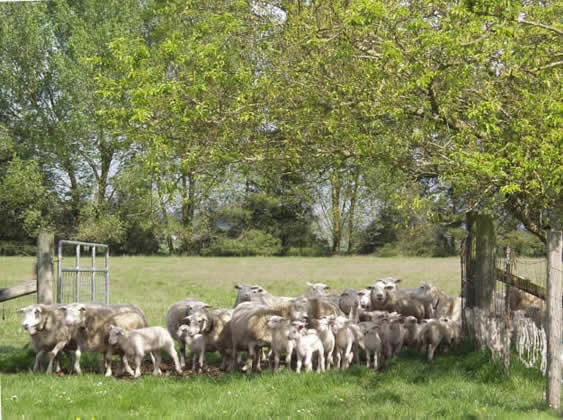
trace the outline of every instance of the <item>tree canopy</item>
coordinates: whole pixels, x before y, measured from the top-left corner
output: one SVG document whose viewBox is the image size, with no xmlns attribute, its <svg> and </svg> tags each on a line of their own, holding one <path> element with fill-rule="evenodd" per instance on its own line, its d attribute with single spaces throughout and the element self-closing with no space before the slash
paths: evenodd
<svg viewBox="0 0 563 420">
<path fill-rule="evenodd" d="M 109 2 L 54 0 L 43 3 L 9 3 L 0 5 L 0 212 L 9 223 L 1 229 L 2 240 L 21 241 L 33 236 L 39 227 L 50 227 L 63 237 L 109 242 L 121 253 L 177 252 L 233 255 L 239 253 L 306 253 L 371 252 L 387 243 L 417 236 L 442 244 L 436 254 L 455 252 L 453 244 L 466 211 L 479 210 L 495 214 L 513 229 L 525 229 L 544 242 L 547 227 L 562 228 L 563 200 L 561 69 L 563 65 L 561 10 L 558 2 L 468 0 L 459 2 L 349 0 L 321 1 L 187 0 Z"/>
</svg>

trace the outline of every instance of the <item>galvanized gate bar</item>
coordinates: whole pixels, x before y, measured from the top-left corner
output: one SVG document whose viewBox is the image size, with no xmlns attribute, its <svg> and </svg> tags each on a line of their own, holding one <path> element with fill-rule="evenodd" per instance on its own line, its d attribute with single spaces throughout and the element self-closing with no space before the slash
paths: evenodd
<svg viewBox="0 0 563 420">
<path fill-rule="evenodd" d="M 89 278 L 91 282 L 90 286 L 91 300 L 96 302 L 96 273 L 100 272 L 105 274 L 104 287 L 105 285 L 104 302 L 109 305 L 110 292 L 109 294 L 109 246 L 105 244 L 94 243 L 66 240 L 61 240 L 58 244 L 58 268 L 57 291 L 57 302 L 62 304 L 63 296 L 63 283 L 62 281 L 64 272 L 75 273 L 74 284 L 74 298 L 76 302 L 80 302 L 81 273 L 90 273 Z M 75 267 L 63 267 L 63 245 L 75 245 Z M 91 267 L 80 267 L 80 246 L 91 247 Z M 105 248 L 105 255 L 104 268 L 96 268 L 96 248 Z"/>
</svg>

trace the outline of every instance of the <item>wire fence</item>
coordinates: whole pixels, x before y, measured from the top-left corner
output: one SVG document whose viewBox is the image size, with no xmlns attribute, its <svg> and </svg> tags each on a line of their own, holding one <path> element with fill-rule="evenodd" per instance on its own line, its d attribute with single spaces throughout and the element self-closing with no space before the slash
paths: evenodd
<svg viewBox="0 0 563 420">
<path fill-rule="evenodd" d="M 511 359 L 515 354 L 526 367 L 540 369 L 545 375 L 547 364 L 546 308 L 546 301 L 548 256 L 533 258 L 518 255 L 513 251 L 505 249 L 494 249 L 495 260 L 487 271 L 473 269 L 465 265 L 483 265 L 480 259 L 462 258 L 464 288 L 470 304 L 464 306 L 464 315 L 465 331 L 476 343 L 481 350 L 488 349 L 494 357 L 504 362 L 505 367 L 509 369 Z M 480 299 L 492 285 L 492 297 L 489 302 Z M 492 283 L 486 278 L 495 279 Z M 473 249 L 474 255 L 479 254 Z"/>
</svg>

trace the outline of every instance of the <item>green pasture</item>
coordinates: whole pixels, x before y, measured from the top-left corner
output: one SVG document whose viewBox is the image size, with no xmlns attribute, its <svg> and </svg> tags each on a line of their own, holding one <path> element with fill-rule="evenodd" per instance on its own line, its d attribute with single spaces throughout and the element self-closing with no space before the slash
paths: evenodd
<svg viewBox="0 0 563 420">
<path fill-rule="evenodd" d="M 0 380 L 3 419 L 79 418 L 83 419 L 162 418 L 390 418 L 486 418 L 529 419 L 557 417 L 544 404 L 545 381 L 538 372 L 526 369 L 515 362 L 510 376 L 505 375 L 502 367 L 489 359 L 486 354 L 472 352 L 466 347 L 439 357 L 432 363 L 424 362 L 418 354 L 406 351 L 382 372 L 376 372 L 359 367 L 340 372 L 298 375 L 287 371 L 274 375 L 269 370 L 257 375 L 224 374 L 215 369 L 203 375 L 152 377 L 147 375 L 138 380 L 126 378 L 106 378 L 98 373 L 99 365 L 96 355 L 86 355 L 84 375 L 49 376 L 31 373 L 33 354 L 28 345 L 29 338 L 20 326 L 21 320 L 15 309 L 34 301 L 34 295 L 0 304 Z M 259 284 L 278 295 L 296 295 L 304 293 L 306 281 L 327 283 L 335 289 L 366 286 L 379 277 L 394 276 L 403 278 L 405 288 L 427 280 L 454 294 L 459 292 L 459 259 L 343 257 L 323 258 L 244 258 L 120 257 L 111 259 L 112 303 L 125 302 L 137 304 L 144 310 L 151 325 L 163 325 L 167 309 L 171 304 L 188 296 L 198 297 L 216 307 L 231 307 L 235 297 L 234 285 L 238 283 Z M 8 287 L 30 277 L 33 258 L 0 258 L 0 287 Z"/>
</svg>

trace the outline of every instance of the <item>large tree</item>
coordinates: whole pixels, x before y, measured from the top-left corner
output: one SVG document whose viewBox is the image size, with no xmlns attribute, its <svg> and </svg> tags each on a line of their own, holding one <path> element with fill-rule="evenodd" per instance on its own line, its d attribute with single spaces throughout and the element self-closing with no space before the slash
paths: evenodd
<svg viewBox="0 0 563 420">
<path fill-rule="evenodd" d="M 286 133 L 287 149 L 299 156 L 320 156 L 334 168 L 340 160 L 353 158 L 383 162 L 411 176 L 412 181 L 431 178 L 451 187 L 454 196 L 465 203 L 459 210 L 482 209 L 503 209 L 516 217 L 532 232 L 543 239 L 546 225 L 560 223 L 563 169 L 561 162 L 561 30 L 557 2 L 510 2 L 508 8 L 496 2 L 418 2 L 359 0 L 326 3 L 316 2 L 287 2 L 288 19 L 273 51 L 276 72 L 272 79 L 272 96 L 283 105 L 276 107 L 278 124 Z"/>
</svg>

